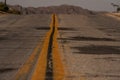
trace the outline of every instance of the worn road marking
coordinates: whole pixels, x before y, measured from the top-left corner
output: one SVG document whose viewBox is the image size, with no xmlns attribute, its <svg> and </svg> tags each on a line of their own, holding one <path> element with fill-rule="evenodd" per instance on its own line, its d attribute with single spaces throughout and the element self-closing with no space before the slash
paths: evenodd
<svg viewBox="0 0 120 80">
<path fill-rule="evenodd" d="M 38 43 L 37 47 L 35 48 L 33 52 L 28 59 L 22 66 L 18 71 L 15 76 L 12 80 L 27 80 L 28 76 L 30 72 L 30 71 L 35 63 L 39 54 L 40 54 L 41 43 Z"/>
<path fill-rule="evenodd" d="M 41 42 L 37 45 L 33 52 L 23 66 L 20 68 L 13 80 L 67 80 L 69 79 L 65 78 L 65 74 L 63 65 L 60 54 L 57 38 L 58 34 L 58 19 L 56 15 L 54 15 L 56 14 L 52 15 L 52 21 L 51 19 L 50 29 L 47 33 L 45 39 L 43 43 L 42 50 L 41 47 Z M 85 80 L 85 77 L 81 77 L 80 80 Z M 41 52 L 40 50 L 41 48 Z M 67 75 L 69 75 L 68 73 Z"/>
<path fill-rule="evenodd" d="M 58 19 L 56 15 L 55 17 L 55 30 L 53 42 L 53 48 L 54 46 L 53 51 L 53 60 L 54 64 L 53 62 L 54 72 L 54 80 L 63 80 L 65 75 L 63 64 L 61 60 L 61 57 L 59 51 L 60 53 L 57 39 L 58 33 Z"/>
<path fill-rule="evenodd" d="M 51 24 L 50 25 L 50 29 L 47 33 L 43 44 L 42 49 L 41 48 L 41 44 L 39 43 L 36 47 L 33 52 L 29 57 L 27 60 L 19 70 L 16 74 L 14 78 L 11 80 L 31 80 L 29 79 L 34 80 L 62 80 L 64 77 L 64 71 L 62 62 L 60 57 L 61 57 L 58 50 L 58 44 L 57 40 L 58 30 L 57 31 L 58 24 L 57 17 L 54 13 L 52 16 Z M 40 50 L 40 48 L 41 49 L 41 53 Z"/>
<path fill-rule="evenodd" d="M 56 15 L 54 15 L 56 14 L 52 15 L 52 20 L 50 26 L 50 30 L 47 35 L 45 42 L 44 41 L 42 52 L 40 54 L 42 55 L 40 55 L 37 63 L 35 69 L 31 78 L 31 80 L 63 80 L 64 76 L 64 71 L 62 62 L 60 56 L 58 49 L 57 34 L 58 32 L 57 27 L 58 23 Z"/>
</svg>

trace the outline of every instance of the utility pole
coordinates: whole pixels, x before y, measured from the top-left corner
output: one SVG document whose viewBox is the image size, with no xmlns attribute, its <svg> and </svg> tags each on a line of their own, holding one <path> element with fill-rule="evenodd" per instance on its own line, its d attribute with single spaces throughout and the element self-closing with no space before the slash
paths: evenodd
<svg viewBox="0 0 120 80">
<path fill-rule="evenodd" d="M 4 2 L 6 6 L 6 0 Z"/>
</svg>

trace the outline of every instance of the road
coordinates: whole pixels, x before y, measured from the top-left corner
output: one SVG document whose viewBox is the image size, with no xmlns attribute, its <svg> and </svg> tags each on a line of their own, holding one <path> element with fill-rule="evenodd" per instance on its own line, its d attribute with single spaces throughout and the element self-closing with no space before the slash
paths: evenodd
<svg viewBox="0 0 120 80">
<path fill-rule="evenodd" d="M 120 21 L 117 19 L 112 18 L 112 17 L 101 14 L 87 15 L 65 15 L 61 14 L 62 15 L 12 15 L 0 16 L 0 80 L 119 80 L 120 78 Z"/>
<path fill-rule="evenodd" d="M 0 80 L 11 80 L 11 78 L 15 76 L 18 71 L 21 67 L 27 60 L 31 54 L 31 53 L 35 51 L 34 48 L 39 44 L 38 48 L 40 53 L 42 45 L 44 41 L 44 39 L 46 34 L 49 29 L 49 27 L 50 19 L 51 15 L 33 15 L 23 16 L 13 15 L 9 15 L 7 16 L 0 17 L 1 18 L 0 21 L 0 39 Z"/>
</svg>

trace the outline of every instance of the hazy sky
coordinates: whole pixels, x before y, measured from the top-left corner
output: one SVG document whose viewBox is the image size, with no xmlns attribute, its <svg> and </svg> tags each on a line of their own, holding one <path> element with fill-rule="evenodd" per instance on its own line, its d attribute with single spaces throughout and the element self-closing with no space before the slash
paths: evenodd
<svg viewBox="0 0 120 80">
<path fill-rule="evenodd" d="M 28 7 L 35 6 L 33 7 L 45 6 L 56 5 L 67 4 L 80 6 L 84 8 L 90 9 L 90 10 L 105 11 L 113 11 L 116 9 L 112 7 L 110 3 L 113 3 L 111 2 L 116 3 L 120 5 L 120 0 L 7 0 L 7 3 L 10 4 L 18 4 L 26 7 L 30 6 Z M 4 1 L 5 0 L 0 0 L 0 1 Z"/>
</svg>

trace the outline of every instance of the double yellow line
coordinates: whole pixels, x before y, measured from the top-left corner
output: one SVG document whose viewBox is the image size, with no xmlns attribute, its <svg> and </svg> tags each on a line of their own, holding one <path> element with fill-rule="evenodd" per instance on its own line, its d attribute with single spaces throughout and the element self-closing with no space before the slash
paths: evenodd
<svg viewBox="0 0 120 80">
<path fill-rule="evenodd" d="M 39 48 L 40 48 L 40 45 L 38 44 L 38 46 L 35 48 L 34 52 L 31 55 L 28 60 L 26 61 L 26 63 L 22 66 L 18 72 L 15 77 L 14 80 L 28 80 L 29 73 L 31 72 L 31 69 L 34 67 L 34 70 L 33 70 L 32 74 L 29 80 L 45 80 L 45 77 L 46 77 L 46 67 L 47 67 L 47 55 L 48 55 L 49 40 L 50 40 L 50 36 L 53 30 L 53 27 L 55 25 L 55 30 L 53 35 L 53 44 L 52 44 L 53 46 L 52 46 L 53 48 L 52 48 L 52 58 L 53 58 L 53 80 L 63 80 L 64 77 L 64 68 L 63 68 L 63 64 L 62 65 L 61 57 L 59 52 L 58 41 L 57 41 L 57 35 L 58 35 L 58 19 L 57 16 L 55 14 L 52 15 L 52 19 L 50 24 L 50 29 L 46 35 L 42 48 L 41 52 L 39 53 Z M 36 58 L 38 58 L 36 64 L 34 64 L 36 59 Z M 35 65 L 35 67 L 33 66 L 33 64 Z M 40 55 L 37 57 L 38 54 Z M 55 20 L 55 23 L 54 23 L 54 20 Z M 55 18 L 55 19 L 54 18 Z"/>
</svg>

